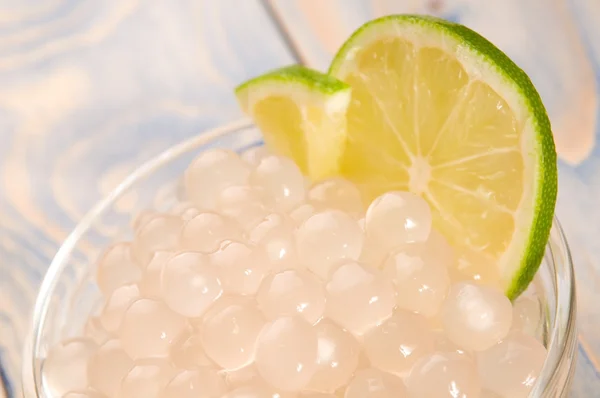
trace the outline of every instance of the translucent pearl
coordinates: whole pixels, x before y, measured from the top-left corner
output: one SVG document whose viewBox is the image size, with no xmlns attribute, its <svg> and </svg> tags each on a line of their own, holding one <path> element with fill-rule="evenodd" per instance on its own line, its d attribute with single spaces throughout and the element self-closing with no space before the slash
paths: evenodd
<svg viewBox="0 0 600 398">
<path fill-rule="evenodd" d="M 528 397 L 543 367 L 547 354 L 545 347 L 534 338 L 524 333 L 516 331 L 510 333 L 504 340 L 485 351 L 477 353 L 477 359 L 479 375 L 485 388 L 499 395 L 514 398 Z"/>
<path fill-rule="evenodd" d="M 159 251 L 154 253 L 142 276 L 141 280 L 138 284 L 140 293 L 145 297 L 150 298 L 162 298 L 161 284 L 162 272 L 164 267 L 167 262 L 174 254 L 173 252 L 165 251 Z"/>
<path fill-rule="evenodd" d="M 432 317 L 438 313 L 450 286 L 450 280 L 447 268 L 448 259 L 439 256 L 445 249 L 439 245 L 429 241 L 423 244 L 419 243 L 409 244 L 393 251 L 384 263 L 384 274 L 393 281 L 396 288 L 397 305 L 401 308 L 416 312 L 427 317 Z"/>
<path fill-rule="evenodd" d="M 201 334 L 193 328 L 189 327 L 186 331 L 179 335 L 170 348 L 170 359 L 175 366 L 181 369 L 186 369 L 191 370 L 203 366 L 212 366 L 213 364 L 206 354 L 202 345 Z"/>
<path fill-rule="evenodd" d="M 150 359 L 137 360 L 122 381 L 117 394 L 117 398 L 130 398 L 134 397 L 147 398 L 158 398 L 160 393 L 175 374 L 175 370 L 170 362 L 162 358 L 154 358 Z"/>
<path fill-rule="evenodd" d="M 226 382 L 230 390 L 246 385 L 250 384 L 258 380 L 259 376 L 256 369 L 253 365 L 249 365 L 238 370 L 222 371 Z"/>
<path fill-rule="evenodd" d="M 283 270 L 287 269 L 298 268 L 298 260 L 294 238 L 295 226 L 292 220 L 284 214 L 273 213 L 268 215 L 251 230 L 249 237 L 250 241 L 255 244 L 262 247 L 268 259 L 271 269 L 276 270 Z"/>
<path fill-rule="evenodd" d="M 272 387 L 263 382 L 254 382 L 248 385 L 236 388 L 225 395 L 221 398 L 296 398 L 296 394 L 291 392 L 287 392 L 277 391 Z"/>
<path fill-rule="evenodd" d="M 246 183 L 250 172 L 250 169 L 246 163 L 240 159 L 238 155 L 233 152 L 219 149 L 212 149 L 206 151 L 198 156 L 187 169 L 185 173 L 185 188 L 188 196 L 191 201 L 201 208 L 206 209 L 214 209 L 220 193 L 225 187 L 233 185 L 241 185 Z"/>
<path fill-rule="evenodd" d="M 410 370 L 417 360 L 434 351 L 434 336 L 430 329 L 426 319 L 421 315 L 402 310 L 397 310 L 392 317 L 376 328 L 371 330 L 365 335 L 364 342 L 365 351 L 373 366 L 385 371 L 399 375 L 404 375 Z"/>
<path fill-rule="evenodd" d="M 538 335 L 542 322 L 540 305 L 539 301 L 532 297 L 519 296 L 513 304 L 513 313 L 512 330 L 519 330 L 534 337 Z"/>
<path fill-rule="evenodd" d="M 314 327 L 317 333 L 318 343 L 317 369 L 308 386 L 310 390 L 332 392 L 347 384 L 351 377 L 358 366 L 360 347 L 358 343 L 352 335 L 331 322 L 324 319 Z"/>
<path fill-rule="evenodd" d="M 385 193 L 374 200 L 366 211 L 365 224 L 367 235 L 378 242 L 388 250 L 402 244 L 412 242 L 425 242 L 429 236 L 432 222 L 432 217 L 430 208 L 426 201 L 411 193 L 398 191 Z"/>
<path fill-rule="evenodd" d="M 299 206 L 295 208 L 289 213 L 290 217 L 294 222 L 296 226 L 298 226 L 305 222 L 309 218 L 317 212 L 314 206 L 308 203 L 304 203 L 299 205 Z"/>
<path fill-rule="evenodd" d="M 273 319 L 283 316 L 288 316 L 301 315 L 309 324 L 314 324 L 321 319 L 325 310 L 325 292 L 322 284 L 314 275 L 307 271 L 295 270 L 288 270 L 275 274 L 273 274 L 263 281 L 256 297 L 259 307 L 269 319 Z"/>
<path fill-rule="evenodd" d="M 137 285 L 126 285 L 118 288 L 112 293 L 101 312 L 100 317 L 100 321 L 104 329 L 110 333 L 116 332 L 119 328 L 125 312 L 130 305 L 136 300 L 140 298 L 140 294 Z"/>
<path fill-rule="evenodd" d="M 333 178 L 318 183 L 311 187 L 308 193 L 308 198 L 310 202 L 318 208 L 325 209 L 338 209 L 357 217 L 364 211 L 364 207 L 360 192 L 356 186 L 351 182 L 342 178 Z"/>
<path fill-rule="evenodd" d="M 174 312 L 162 302 L 151 299 L 141 299 L 134 302 L 127 310 L 124 316 L 119 332 L 123 348 L 132 359 L 167 356 L 169 352 L 169 348 L 174 339 L 183 331 L 186 326 L 186 319 L 182 316 Z"/>
<path fill-rule="evenodd" d="M 298 229 L 296 233 L 296 245 L 300 261 L 304 264 L 313 272 L 322 278 L 327 279 L 332 267 L 344 260 L 357 260 L 360 255 L 363 243 L 363 234 L 355 219 L 338 210 L 329 210 L 314 215 L 304 222 Z"/>
<path fill-rule="evenodd" d="M 498 267 L 495 266 L 496 261 L 490 256 L 484 253 L 464 249 L 457 252 L 456 266 L 449 268 L 450 278 L 452 283 L 471 282 L 478 285 L 487 286 L 502 291 L 503 289 L 500 283 L 502 279 Z"/>
<path fill-rule="evenodd" d="M 267 156 L 262 159 L 251 175 L 250 180 L 253 185 L 263 187 L 274 200 L 277 209 L 281 211 L 288 211 L 294 208 L 304 200 L 305 195 L 304 178 L 300 170 L 292 160 L 287 158 L 275 156 Z"/>
<path fill-rule="evenodd" d="M 84 327 L 84 337 L 88 338 L 95 342 L 96 344 L 100 345 L 109 340 L 111 336 L 109 332 L 104 329 L 101 322 L 99 317 L 93 316 L 89 318 Z"/>
<path fill-rule="evenodd" d="M 223 378 L 219 375 L 217 370 L 211 368 L 203 367 L 193 370 L 184 370 L 177 374 L 167 385 L 161 393 L 160 398 L 220 398 L 226 393 L 227 388 Z"/>
<path fill-rule="evenodd" d="M 133 218 L 131 225 L 132 228 L 134 232 L 136 232 L 156 215 L 156 212 L 155 212 L 151 210 L 143 210 L 136 214 Z"/>
<path fill-rule="evenodd" d="M 437 330 L 433 332 L 434 338 L 434 351 L 442 353 L 456 353 L 462 355 L 466 355 L 470 357 L 473 355 L 471 351 L 467 351 L 450 341 L 446 335 L 443 330 Z"/>
<path fill-rule="evenodd" d="M 269 270 L 269 267 L 264 252 L 256 248 L 241 242 L 233 241 L 225 241 L 216 252 L 212 253 L 210 257 L 222 284 L 224 292 L 229 294 L 250 295 L 256 293 L 263 279 Z"/>
<path fill-rule="evenodd" d="M 356 262 L 350 262 L 342 265 L 333 272 L 330 280 L 326 286 L 326 293 L 327 297 L 326 312 L 329 317 L 337 323 L 354 334 L 361 335 L 370 329 L 382 323 L 391 316 L 395 305 L 395 296 L 392 284 L 378 271 L 367 268 Z"/>
<path fill-rule="evenodd" d="M 343 398 L 403 398 L 407 397 L 406 389 L 401 379 L 397 377 L 374 368 L 369 368 L 358 371 L 348 385 Z M 418 396 L 424 398 L 426 396 Z"/>
<path fill-rule="evenodd" d="M 184 249 L 189 250 L 209 253 L 215 251 L 224 240 L 235 240 L 242 239 L 244 232 L 242 227 L 234 220 L 216 213 L 208 212 L 204 212 L 199 214 L 185 224 L 181 234 L 181 245 Z"/>
<path fill-rule="evenodd" d="M 217 209 L 225 215 L 235 220 L 246 229 L 250 229 L 264 218 L 270 212 L 274 205 L 271 199 L 261 187 L 244 186 L 229 186 L 222 191 L 217 202 Z"/>
<path fill-rule="evenodd" d="M 84 338 L 74 338 L 57 344 L 50 349 L 43 363 L 42 370 L 45 384 L 54 396 L 59 396 L 73 390 L 85 389 L 88 385 L 87 368 L 89 359 L 94 353 L 98 346 L 92 340 Z"/>
<path fill-rule="evenodd" d="M 467 357 L 463 355 L 452 353 L 435 353 L 423 358 L 417 362 L 406 380 L 406 386 L 411 397 L 462 398 L 480 397 L 481 388 L 474 362 Z"/>
<path fill-rule="evenodd" d="M 441 316 L 445 332 L 450 340 L 466 350 L 482 351 L 488 349 L 506 336 L 510 329 L 512 321 L 512 307 L 508 298 L 498 291 L 489 287 L 479 286 L 469 283 L 460 283 L 452 286 L 441 310 Z"/>
<path fill-rule="evenodd" d="M 336 395 L 327 393 L 311 392 L 307 392 L 305 393 L 301 393 L 299 396 L 299 398 L 336 398 Z"/>
<path fill-rule="evenodd" d="M 177 204 L 176 204 L 172 211 L 173 214 L 180 217 L 185 224 L 187 222 L 202 212 L 197 206 L 190 202 L 182 202 Z"/>
<path fill-rule="evenodd" d="M 84 389 L 86 390 L 71 391 L 63 395 L 62 394 L 62 398 L 105 398 L 105 396 L 99 392 L 96 391 L 91 389 Z"/>
<path fill-rule="evenodd" d="M 246 366 L 254 360 L 257 339 L 265 322 L 263 315 L 251 301 L 246 301 L 234 298 L 226 298 L 207 313 L 202 330 L 202 341 L 206 354 L 216 363 L 223 368 L 229 370 L 235 370 Z"/>
<path fill-rule="evenodd" d="M 164 214 L 155 216 L 136 232 L 135 238 L 133 244 L 133 248 L 135 257 L 144 269 L 149 264 L 156 251 L 168 251 L 176 249 L 178 245 L 180 233 L 183 226 L 183 222 L 179 217 L 171 215 Z"/>
<path fill-rule="evenodd" d="M 182 252 L 172 257 L 165 265 L 162 272 L 161 289 L 166 304 L 174 311 L 187 317 L 199 317 L 222 295 L 223 291 L 218 275 L 218 271 L 210 264 L 208 255 L 196 252 Z"/>
<path fill-rule="evenodd" d="M 269 152 L 266 146 L 256 146 L 246 150 L 242 153 L 241 158 L 248 164 L 252 167 L 257 167 L 260 162 L 265 157 L 269 156 Z"/>
<path fill-rule="evenodd" d="M 109 297 L 114 290 L 121 286 L 128 284 L 135 283 L 141 279 L 142 272 L 139 266 L 136 262 L 132 254 L 131 245 L 124 242 L 115 244 L 108 248 L 98 262 L 97 269 L 96 280 L 99 288 L 105 297 Z"/>
<path fill-rule="evenodd" d="M 89 386 L 101 392 L 109 397 L 115 397 L 122 380 L 127 374 L 133 365 L 133 361 L 126 353 L 123 349 L 120 340 L 113 339 L 100 346 L 96 353 L 91 357 L 88 367 L 88 372 Z"/>
<path fill-rule="evenodd" d="M 259 339 L 255 362 L 258 372 L 268 383 L 276 388 L 286 391 L 297 391 L 307 386 L 317 369 L 318 347 L 318 341 L 316 331 L 300 317 L 283 317 L 270 322 L 264 327 Z"/>
</svg>

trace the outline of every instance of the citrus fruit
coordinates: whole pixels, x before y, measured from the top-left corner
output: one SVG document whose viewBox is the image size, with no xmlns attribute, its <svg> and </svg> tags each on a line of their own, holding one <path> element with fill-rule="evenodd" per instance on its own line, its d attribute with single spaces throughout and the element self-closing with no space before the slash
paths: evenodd
<svg viewBox="0 0 600 398">
<path fill-rule="evenodd" d="M 357 183 L 370 199 L 389 190 L 408 190 L 425 198 L 434 211 L 434 226 L 452 242 L 458 254 L 458 272 L 478 278 L 484 275 L 496 280 L 509 298 L 514 298 L 528 286 L 541 262 L 552 223 L 557 191 L 556 156 L 550 123 L 539 95 L 527 75 L 493 44 L 464 26 L 431 17 L 404 15 L 394 15 L 372 21 L 359 28 L 344 44 L 334 58 L 329 73 L 352 87 L 351 101 L 347 111 L 347 141 L 341 161 L 340 174 Z"/>
<path fill-rule="evenodd" d="M 304 173 L 314 179 L 324 178 L 339 173 L 340 157 L 344 148 L 346 137 L 346 120 L 345 115 L 350 99 L 350 86 L 330 76 L 305 67 L 295 65 L 276 70 L 248 81 L 236 88 L 236 95 L 244 112 L 250 115 L 262 131 L 266 145 L 274 152 L 293 158 Z"/>
</svg>

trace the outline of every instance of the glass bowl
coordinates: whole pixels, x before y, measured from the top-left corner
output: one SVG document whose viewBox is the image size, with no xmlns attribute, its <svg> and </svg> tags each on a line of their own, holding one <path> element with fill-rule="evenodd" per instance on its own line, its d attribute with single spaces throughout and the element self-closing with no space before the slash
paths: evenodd
<svg viewBox="0 0 600 398">
<path fill-rule="evenodd" d="M 102 250 L 115 240 L 132 239 L 131 214 L 149 208 L 168 210 L 182 195 L 181 177 L 186 167 L 198 153 L 209 148 L 219 147 L 239 151 L 262 144 L 261 134 L 251 122 L 243 120 L 201 134 L 168 150 L 140 167 L 123 181 L 115 190 L 88 213 L 66 240 L 57 253 L 46 274 L 38 294 L 34 310 L 32 326 L 25 346 L 22 373 L 22 390 L 25 397 L 50 397 L 43 383 L 42 371 L 43 361 L 49 348 L 60 340 L 74 336 L 82 330 L 88 315 L 97 311 L 101 296 L 94 281 L 96 261 Z M 567 395 L 573 374 L 576 343 L 576 308 L 573 266 L 567 243 L 558 222 L 555 221 L 542 265 L 534 280 L 534 287 L 542 309 L 541 335 L 548 349 L 548 357 L 542 373 L 532 393 L 531 397 L 562 397 Z"/>
</svg>

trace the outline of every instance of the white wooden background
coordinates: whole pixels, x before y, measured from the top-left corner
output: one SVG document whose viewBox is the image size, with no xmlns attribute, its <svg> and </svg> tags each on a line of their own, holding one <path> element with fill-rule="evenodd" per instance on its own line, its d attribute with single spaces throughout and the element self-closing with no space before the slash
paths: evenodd
<svg viewBox="0 0 600 398">
<path fill-rule="evenodd" d="M 495 42 L 532 76 L 550 112 L 561 162 L 558 212 L 572 245 L 578 274 L 580 314 L 580 348 L 573 397 L 589 398 L 600 394 L 600 308 L 597 304 L 600 288 L 600 150 L 596 146 L 600 61 L 600 0 L 132 0 L 0 0 L 0 381 L 0 396 L 18 394 L 20 353 L 36 289 L 57 247 L 86 211 L 139 163 L 182 139 L 241 116 L 231 92 L 236 83 L 275 67 L 298 61 L 325 70 L 334 51 L 353 30 L 370 18 L 396 12 L 422 12 L 465 23 Z"/>
</svg>

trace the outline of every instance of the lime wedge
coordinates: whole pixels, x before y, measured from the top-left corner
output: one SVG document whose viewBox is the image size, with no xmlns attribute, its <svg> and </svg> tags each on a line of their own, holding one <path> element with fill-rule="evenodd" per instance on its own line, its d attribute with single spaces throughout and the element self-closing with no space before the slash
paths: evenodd
<svg viewBox="0 0 600 398">
<path fill-rule="evenodd" d="M 345 116 L 350 100 L 350 86 L 328 75 L 300 66 L 288 66 L 247 81 L 236 89 L 236 95 L 244 112 L 250 115 L 263 132 L 266 145 L 274 152 L 293 158 L 304 173 L 314 179 L 318 179 L 339 174 L 340 158 L 346 142 L 346 120 Z"/>
<path fill-rule="evenodd" d="M 338 52 L 330 68 L 330 74 L 352 86 L 352 99 L 347 114 L 347 145 L 341 162 L 341 174 L 360 185 L 370 198 L 393 189 L 409 190 L 424 197 L 434 209 L 434 226 L 454 244 L 459 256 L 457 271 L 477 277 L 486 274 L 498 279 L 500 286 L 511 299 L 518 296 L 529 284 L 541 262 L 552 223 L 557 191 L 556 155 L 550 124 L 540 97 L 527 75 L 496 47 L 476 33 L 463 26 L 430 17 L 401 15 L 386 17 L 369 22 L 354 33 Z"/>
</svg>

